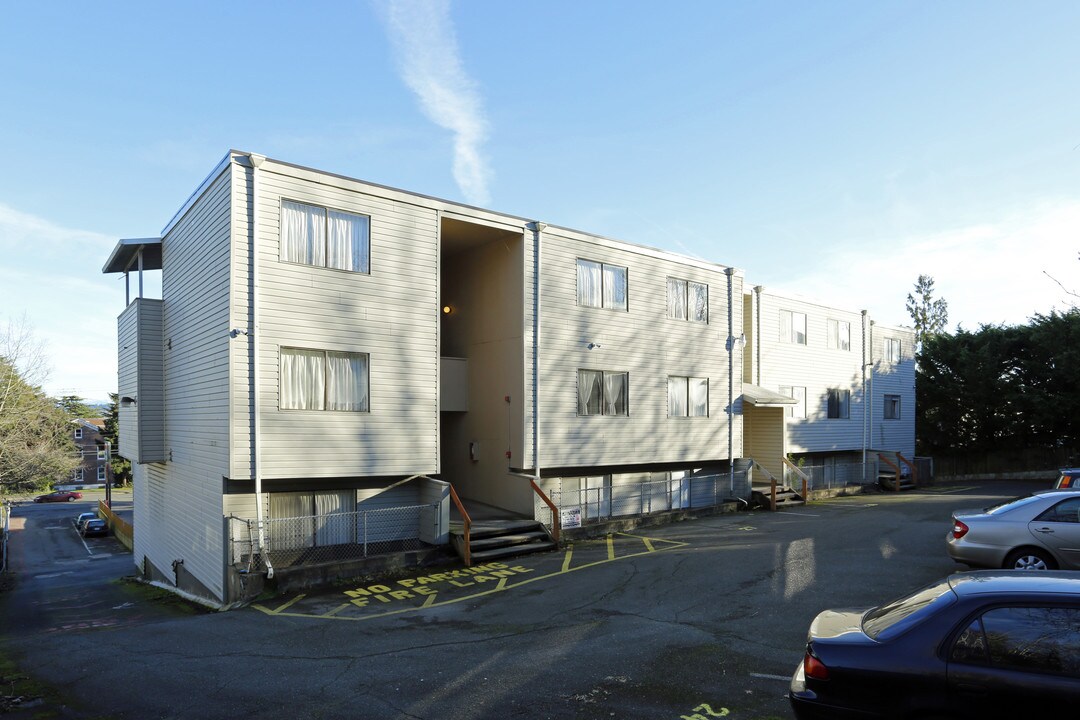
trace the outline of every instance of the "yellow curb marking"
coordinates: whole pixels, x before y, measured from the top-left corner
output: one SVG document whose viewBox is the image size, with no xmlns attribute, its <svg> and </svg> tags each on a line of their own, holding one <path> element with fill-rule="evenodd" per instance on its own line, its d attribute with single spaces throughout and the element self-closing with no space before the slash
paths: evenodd
<svg viewBox="0 0 1080 720">
<path fill-rule="evenodd" d="M 344 616 L 329 613 L 318 615 L 296 612 L 285 612 L 288 608 L 307 595 L 301 594 L 276 609 L 271 609 L 259 604 L 252 604 L 253 608 L 267 615 L 285 617 L 312 618 L 322 618 L 330 620 L 359 621 L 402 614 L 426 608 L 450 605 L 521 587 L 539 581 L 605 564 L 609 562 L 647 555 L 690 545 L 686 542 L 657 539 L 652 540 L 667 545 L 659 550 L 649 550 L 625 555 L 615 558 L 612 545 L 614 536 L 608 535 L 607 540 L 609 553 L 608 558 L 569 568 L 564 560 L 564 569 L 551 573 L 522 580 L 513 584 L 506 583 L 507 577 L 502 578 L 496 587 L 480 592 L 435 603 L 435 593 L 429 594 L 423 605 L 370 614 L 362 617 Z M 626 533 L 616 533 L 622 536 L 643 540 L 647 538 Z M 366 602 L 353 601 L 359 607 L 364 607 Z"/>
<path fill-rule="evenodd" d="M 562 566 L 562 572 L 566 572 L 570 565 L 571 560 L 573 552 L 573 545 L 571 544 L 566 551 L 564 559 Z"/>
<path fill-rule="evenodd" d="M 608 560 L 615 560 L 615 555 L 613 543 L 613 536 L 609 534 L 607 537 L 607 542 Z"/>
</svg>

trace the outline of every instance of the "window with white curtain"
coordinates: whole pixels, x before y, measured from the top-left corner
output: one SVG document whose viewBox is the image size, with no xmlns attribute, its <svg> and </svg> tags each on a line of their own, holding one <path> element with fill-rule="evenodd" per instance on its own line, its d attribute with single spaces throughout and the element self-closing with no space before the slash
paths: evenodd
<svg viewBox="0 0 1080 720">
<path fill-rule="evenodd" d="M 369 408 L 369 358 L 368 354 L 291 348 L 280 348 L 280 410 L 317 410 L 367 412 Z"/>
<path fill-rule="evenodd" d="M 889 420 L 889 419 L 896 420 L 901 418 L 901 395 L 885 394 L 883 404 L 883 418 Z"/>
<path fill-rule="evenodd" d="M 281 247 L 280 256 L 282 261 L 332 268 L 361 273 L 370 273 L 370 217 L 298 202 L 281 200 Z"/>
<path fill-rule="evenodd" d="M 782 394 L 797 400 L 797 404 L 785 406 L 785 416 L 799 419 L 806 417 L 806 390 L 805 386 L 780 386 L 779 392 Z"/>
<path fill-rule="evenodd" d="M 807 345 L 806 322 L 806 314 L 782 309 L 779 313 L 779 323 L 780 327 L 779 340 L 783 342 L 803 345 Z"/>
<path fill-rule="evenodd" d="M 850 390 L 842 389 L 831 389 L 828 391 L 827 404 L 827 417 L 830 419 L 849 419 L 850 397 Z"/>
<path fill-rule="evenodd" d="M 668 317 L 675 319 L 704 323 L 708 323 L 708 285 L 676 278 L 668 277 L 667 282 L 668 295 L 667 300 Z"/>
<path fill-rule="evenodd" d="M 901 340 L 897 338 L 885 338 L 884 342 L 885 360 L 887 363 L 894 364 L 901 362 Z"/>
<path fill-rule="evenodd" d="M 577 303 L 583 306 L 623 310 L 627 310 L 627 268 L 583 259 L 577 259 Z"/>
<path fill-rule="evenodd" d="M 624 416 L 628 415 L 628 373 L 596 370 L 578 370 L 578 415 L 609 415 Z"/>
<path fill-rule="evenodd" d="M 669 417 L 708 417 L 708 378 L 703 378 L 668 376 Z"/>
<path fill-rule="evenodd" d="M 850 322 L 828 319 L 827 322 L 827 348 L 848 351 L 850 350 Z"/>
</svg>

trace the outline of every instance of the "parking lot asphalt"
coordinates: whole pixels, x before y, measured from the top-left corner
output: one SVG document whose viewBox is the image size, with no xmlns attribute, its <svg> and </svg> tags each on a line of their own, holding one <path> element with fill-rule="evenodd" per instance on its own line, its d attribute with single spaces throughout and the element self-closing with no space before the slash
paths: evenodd
<svg viewBox="0 0 1080 720">
<path fill-rule="evenodd" d="M 838 498 L 776 513 L 752 512 L 715 516 L 575 543 L 554 552 L 468 568 L 452 565 L 357 581 L 335 588 L 268 599 L 238 611 L 194 615 L 126 590 L 115 578 L 132 571 L 131 555 L 108 561 L 64 555 L 77 540 L 50 528 L 51 507 L 19 507 L 24 527 L 11 535 L 14 547 L 45 543 L 48 554 L 16 553 L 16 587 L 0 595 L 0 622 L 6 651 L 27 673 L 55 684 L 67 699 L 69 716 L 130 718 L 243 717 L 480 719 L 485 718 L 788 718 L 787 680 L 801 658 L 809 621 L 823 608 L 877 605 L 959 569 L 944 552 L 951 511 L 1037 490 L 1040 484 L 997 483 L 936 486 L 928 490 Z M 104 599 L 97 624 L 86 621 L 83 606 Z M 64 601 L 48 604 L 53 592 Z"/>
</svg>

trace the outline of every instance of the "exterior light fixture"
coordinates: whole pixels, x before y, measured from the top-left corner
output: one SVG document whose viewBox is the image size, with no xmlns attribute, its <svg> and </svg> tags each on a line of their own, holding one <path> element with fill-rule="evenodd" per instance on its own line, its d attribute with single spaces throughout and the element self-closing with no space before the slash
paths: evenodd
<svg viewBox="0 0 1080 720">
<path fill-rule="evenodd" d="M 454 311 L 453 307 L 449 305 L 444 305 L 442 308 L 442 313 L 445 315 L 449 315 L 453 313 Z"/>
</svg>

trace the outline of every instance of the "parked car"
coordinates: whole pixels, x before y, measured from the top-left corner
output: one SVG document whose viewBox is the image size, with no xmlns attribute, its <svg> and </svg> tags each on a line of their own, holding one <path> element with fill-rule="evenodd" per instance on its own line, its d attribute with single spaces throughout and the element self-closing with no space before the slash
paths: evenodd
<svg viewBox="0 0 1080 720">
<path fill-rule="evenodd" d="M 72 491 L 55 491 L 50 493 L 38 496 L 34 498 L 34 503 L 63 502 L 70 502 L 83 498 L 82 492 Z"/>
<path fill-rule="evenodd" d="M 1080 577 L 1064 572 L 1033 573 L 999 570 L 958 573 L 885 605 L 869 609 L 828 610 L 817 615 L 810 628 L 804 658 L 792 678 L 788 697 L 797 718 L 902 718 L 906 720 L 929 720 L 933 718 L 1059 718 L 1075 716 L 1080 696 Z"/>
<path fill-rule="evenodd" d="M 90 519 L 83 524 L 80 532 L 83 537 L 100 536 L 108 535 L 109 531 L 109 527 L 107 521 L 103 519 Z"/>
<path fill-rule="evenodd" d="M 87 520 L 94 519 L 98 517 L 96 512 L 85 512 L 78 515 L 74 520 L 75 528 L 81 531 L 83 525 Z"/>
<path fill-rule="evenodd" d="M 1055 482 L 1054 489 L 1075 489 L 1080 490 L 1080 468 L 1064 468 L 1059 471 L 1059 476 Z"/>
<path fill-rule="evenodd" d="M 1064 490 L 1060 491 L 1045 491 L 1018 498 L 981 510 L 954 511 L 952 528 L 946 539 L 948 554 L 956 561 L 973 567 L 1004 568 L 1023 570 L 1080 569 L 1080 492 Z"/>
</svg>

